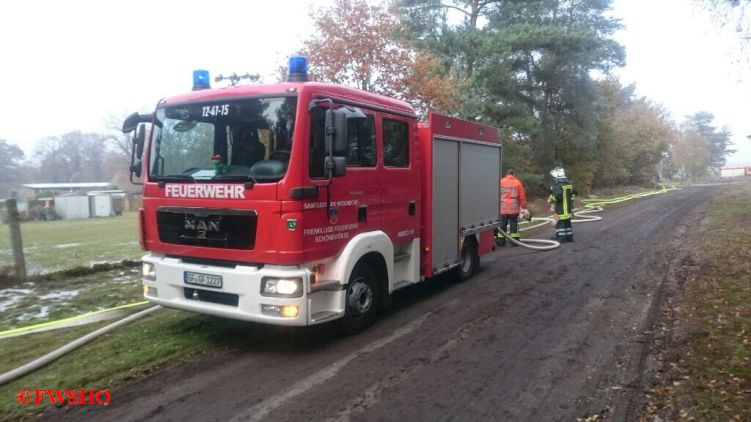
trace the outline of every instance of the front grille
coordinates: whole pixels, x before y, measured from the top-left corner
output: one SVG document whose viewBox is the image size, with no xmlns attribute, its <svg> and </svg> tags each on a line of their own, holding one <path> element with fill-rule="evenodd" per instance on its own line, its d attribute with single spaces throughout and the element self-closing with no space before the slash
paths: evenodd
<svg viewBox="0 0 751 422">
<path fill-rule="evenodd" d="M 230 306 L 237 307 L 239 302 L 239 296 L 236 294 L 225 293 L 191 288 L 184 288 L 184 295 L 186 299 L 195 300 Z"/>
<path fill-rule="evenodd" d="M 253 249 L 256 234 L 257 218 L 256 212 L 251 210 L 214 209 L 173 207 L 162 207 L 157 209 L 157 222 L 160 241 L 165 243 L 216 248 L 249 250 Z"/>
</svg>

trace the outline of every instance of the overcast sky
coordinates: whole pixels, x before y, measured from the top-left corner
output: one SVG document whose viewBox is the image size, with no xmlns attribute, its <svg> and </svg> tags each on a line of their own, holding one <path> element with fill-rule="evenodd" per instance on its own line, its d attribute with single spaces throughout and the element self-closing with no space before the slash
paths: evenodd
<svg viewBox="0 0 751 422">
<path fill-rule="evenodd" d="M 225 72 L 260 73 L 269 82 L 273 82 L 276 67 L 298 48 L 312 29 L 308 15 L 310 8 L 329 4 L 331 0 L 213 1 L 144 1 L 27 0 L 4 2 L 0 10 L 0 138 L 18 144 L 30 155 L 37 140 L 75 130 L 97 131 L 104 130 L 108 116 L 120 117 L 132 111 L 150 112 L 159 98 L 191 90 L 193 69 L 208 69 L 214 75 Z M 705 14 L 694 9 L 691 0 L 614 0 L 614 14 L 622 19 L 627 28 L 616 37 L 627 48 L 627 66 L 617 72 L 625 83 L 636 83 L 637 93 L 664 105 L 677 122 L 700 109 L 712 112 L 720 125 L 729 125 L 740 153 L 730 158 L 728 165 L 751 165 L 751 121 L 751 85 L 742 79 L 751 73 L 738 68 L 731 38 L 715 28 Z"/>
</svg>

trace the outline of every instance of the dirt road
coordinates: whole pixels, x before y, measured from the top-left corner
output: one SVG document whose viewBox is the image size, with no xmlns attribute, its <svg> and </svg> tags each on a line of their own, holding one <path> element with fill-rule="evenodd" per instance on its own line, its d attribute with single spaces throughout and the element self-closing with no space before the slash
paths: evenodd
<svg viewBox="0 0 751 422">
<path fill-rule="evenodd" d="M 680 257 L 681 237 L 700 214 L 714 188 L 702 186 L 635 201 L 605 212 L 603 222 L 574 225 L 576 242 L 551 252 L 533 252 L 520 248 L 504 248 L 483 259 L 481 272 L 463 285 L 440 279 L 399 293 L 393 311 L 358 336 L 342 337 L 331 326 L 297 330 L 248 325 L 246 347 L 198 362 L 166 369 L 144 380 L 112 391 L 112 402 L 107 408 L 59 409 L 46 415 L 54 419 L 163 420 L 265 420 L 282 421 L 321 420 L 574 420 L 600 414 L 610 420 L 637 420 L 643 405 L 643 390 L 650 377 L 649 343 L 657 306 L 671 277 L 671 264 Z"/>
</svg>

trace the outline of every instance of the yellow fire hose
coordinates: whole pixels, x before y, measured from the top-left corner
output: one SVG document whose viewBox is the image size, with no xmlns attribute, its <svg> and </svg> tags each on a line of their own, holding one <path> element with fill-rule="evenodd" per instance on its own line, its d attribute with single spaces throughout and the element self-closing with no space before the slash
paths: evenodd
<svg viewBox="0 0 751 422">
<path fill-rule="evenodd" d="M 579 223 L 600 221 L 603 217 L 590 215 L 589 214 L 600 212 L 604 210 L 602 206 L 624 202 L 629 200 L 651 196 L 668 192 L 677 188 L 669 188 L 662 186 L 661 190 L 648 192 L 632 194 L 620 197 L 607 199 L 583 199 L 584 204 L 584 208 L 573 209 L 573 215 L 578 218 L 570 220 L 573 223 Z M 496 228 L 500 233 L 514 244 L 530 249 L 543 251 L 555 249 L 560 247 L 560 243 L 554 240 L 536 239 L 526 239 L 522 242 L 513 238 L 503 230 Z M 525 231 L 550 224 L 555 225 L 557 217 L 555 214 L 547 217 L 532 218 L 531 222 L 537 221 L 538 223 L 528 227 L 521 228 L 520 231 Z M 532 245 L 532 243 L 544 245 L 545 246 L 538 246 Z M 524 222 L 519 224 L 528 224 Z"/>
<path fill-rule="evenodd" d="M 160 306 L 153 306 L 108 325 L 69 343 L 33 361 L 6 373 L 0 375 L 0 386 L 10 382 L 46 365 L 72 351 L 84 345 L 98 337 L 124 325 L 148 315 L 161 308 Z M 628 195 L 623 197 L 608 199 L 584 199 L 585 209 L 575 209 L 573 213 L 577 218 L 571 222 L 588 222 L 601 220 L 600 216 L 590 216 L 586 214 L 603 211 L 602 205 L 612 204 L 667 192 L 668 188 L 664 187 L 659 191 Z M 37 331 L 106 312 L 131 307 L 148 303 L 149 302 L 138 302 L 101 311 L 87 313 L 78 316 L 0 332 L 0 339 L 17 335 L 33 333 Z M 526 248 L 536 250 L 550 250 L 560 247 L 560 243 L 552 240 L 536 239 L 526 239 L 522 242 L 514 239 L 504 231 L 497 228 L 501 233 L 513 243 Z M 520 229 L 520 231 L 525 231 L 551 223 L 555 224 L 555 216 L 540 218 L 532 218 L 531 221 L 539 221 L 542 223 Z M 544 246 L 536 246 L 531 243 L 539 244 Z"/>
</svg>

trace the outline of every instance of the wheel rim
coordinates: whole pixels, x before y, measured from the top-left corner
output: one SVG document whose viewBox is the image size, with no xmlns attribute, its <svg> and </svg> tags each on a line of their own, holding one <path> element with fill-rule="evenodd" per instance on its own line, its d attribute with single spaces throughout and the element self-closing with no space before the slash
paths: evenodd
<svg viewBox="0 0 751 422">
<path fill-rule="evenodd" d="M 373 302 L 373 292 L 370 286 L 364 278 L 360 277 L 353 281 L 352 285 L 349 291 L 347 300 L 349 309 L 354 317 L 359 317 L 365 314 L 367 314 L 371 307 Z"/>
</svg>

